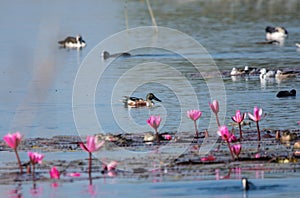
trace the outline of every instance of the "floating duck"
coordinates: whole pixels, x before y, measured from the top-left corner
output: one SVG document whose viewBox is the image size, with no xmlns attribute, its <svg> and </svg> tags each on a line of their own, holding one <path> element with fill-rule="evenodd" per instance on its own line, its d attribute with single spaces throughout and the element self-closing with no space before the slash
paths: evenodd
<svg viewBox="0 0 300 198">
<path fill-rule="evenodd" d="M 296 91 L 297 90 L 293 89 L 290 91 L 279 91 L 276 96 L 276 97 L 280 98 L 285 97 L 295 97 L 296 95 Z"/>
<path fill-rule="evenodd" d="M 156 97 L 153 93 L 148 93 L 145 100 L 142 98 L 132 97 L 124 96 L 123 103 L 126 105 L 124 106 L 135 107 L 142 107 L 146 106 L 148 107 L 152 107 L 154 104 L 153 100 L 155 100 L 159 102 L 161 102 L 161 100 Z"/>
<path fill-rule="evenodd" d="M 248 181 L 249 180 L 245 177 L 243 177 L 242 180 L 242 186 L 243 190 L 247 191 L 251 188 L 252 189 L 256 188 L 256 187 L 252 182 Z"/>
<path fill-rule="evenodd" d="M 245 66 L 244 71 L 247 75 L 253 75 L 258 73 L 259 72 L 257 68 L 253 67 Z"/>
<path fill-rule="evenodd" d="M 78 36 L 74 37 L 69 36 L 63 40 L 59 41 L 58 42 L 58 43 L 63 46 L 61 47 L 74 48 L 81 48 L 86 46 L 86 44 L 84 40 L 83 40 L 81 35 L 76 35 Z"/>
<path fill-rule="evenodd" d="M 283 27 L 277 27 L 267 26 L 265 30 L 266 32 L 266 40 L 269 41 L 276 41 L 280 43 L 284 41 L 288 36 L 288 31 Z"/>
<path fill-rule="evenodd" d="M 290 133 L 290 131 L 286 130 L 287 131 L 283 131 L 283 133 L 280 138 L 280 140 L 283 144 L 284 143 L 295 140 L 296 138 L 297 140 L 297 134 L 295 133 Z"/>
<path fill-rule="evenodd" d="M 300 48 L 300 43 L 299 43 L 294 44 L 298 47 L 299 50 Z"/>
<path fill-rule="evenodd" d="M 275 77 L 279 79 L 283 79 L 294 78 L 296 77 L 296 73 L 293 71 L 286 71 L 284 72 L 280 70 L 277 70 L 276 73 Z"/>
<path fill-rule="evenodd" d="M 233 67 L 230 74 L 232 76 L 240 76 L 246 74 L 244 70 L 242 69 L 240 69 Z"/>
<path fill-rule="evenodd" d="M 275 71 L 271 70 L 268 70 L 264 68 L 263 68 L 261 69 L 260 70 L 260 79 L 266 79 L 275 78 L 275 73 L 276 75 Z"/>
<path fill-rule="evenodd" d="M 151 132 L 146 132 L 144 135 L 144 142 L 149 143 L 156 141 L 157 141 L 157 138 L 155 133 Z M 167 141 L 171 141 L 173 139 L 171 135 L 166 133 L 162 134 L 159 134 L 158 136 L 159 140 Z"/>
<path fill-rule="evenodd" d="M 127 57 L 131 56 L 131 54 L 127 52 L 120 53 L 110 54 L 109 52 L 105 51 L 104 50 L 101 54 L 102 58 L 105 60 L 112 57 L 117 57 L 122 56 Z"/>
<path fill-rule="evenodd" d="M 300 141 L 298 141 L 294 143 L 293 149 L 300 149 Z"/>
</svg>

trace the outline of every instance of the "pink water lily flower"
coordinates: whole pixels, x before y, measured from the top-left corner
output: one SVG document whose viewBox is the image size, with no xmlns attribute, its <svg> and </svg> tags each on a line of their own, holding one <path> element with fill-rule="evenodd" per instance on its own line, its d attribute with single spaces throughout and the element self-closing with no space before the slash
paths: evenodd
<svg viewBox="0 0 300 198">
<path fill-rule="evenodd" d="M 223 140 L 227 143 L 228 148 L 229 148 L 232 159 L 233 161 L 234 159 L 234 157 L 233 152 L 230 145 L 230 142 L 236 139 L 236 137 L 228 131 L 227 125 L 226 127 L 225 125 L 220 127 L 219 128 L 218 132 L 217 132 L 219 136 L 221 136 Z"/>
<path fill-rule="evenodd" d="M 221 126 L 217 132 L 218 135 L 221 136 L 224 141 L 226 141 L 231 142 L 236 140 L 236 137 L 232 134 L 230 133 L 227 127 L 228 126 L 223 125 L 225 126 Z"/>
<path fill-rule="evenodd" d="M 20 171 L 20 173 L 23 173 L 23 170 L 19 155 L 18 156 L 17 148 L 19 145 L 22 139 L 22 134 L 21 136 L 20 132 L 18 132 L 11 134 L 9 133 L 3 137 L 3 139 L 8 146 L 14 150 L 18 163 Z"/>
<path fill-rule="evenodd" d="M 200 110 L 189 110 L 188 112 L 187 110 L 187 115 L 190 119 L 194 121 L 195 133 L 195 137 L 198 138 L 199 136 L 198 132 L 197 125 L 196 121 L 201 117 L 202 113 Z"/>
<path fill-rule="evenodd" d="M 105 141 L 102 141 L 99 143 L 96 142 L 97 139 L 96 136 L 87 136 L 86 139 L 86 144 L 82 143 L 83 142 L 79 143 L 79 146 L 84 150 L 90 153 L 95 152 L 101 149 L 102 146 L 104 145 Z"/>
<path fill-rule="evenodd" d="M 257 122 L 261 120 L 262 112 L 262 108 L 259 109 L 258 107 L 254 107 L 254 111 L 253 115 L 250 113 L 248 113 L 249 118 L 253 121 Z"/>
<path fill-rule="evenodd" d="M 235 116 L 232 117 L 232 120 L 237 123 L 239 123 L 243 122 L 243 121 L 246 117 L 246 113 L 241 114 L 240 110 L 237 110 Z"/>
<path fill-rule="evenodd" d="M 187 115 L 191 120 L 195 121 L 199 119 L 201 117 L 202 113 L 200 110 L 189 110 L 188 112 L 187 110 Z"/>
<path fill-rule="evenodd" d="M 95 152 L 101 149 L 101 148 L 105 143 L 105 141 L 101 141 L 100 143 L 97 143 L 97 137 L 95 136 L 87 136 L 86 139 L 86 144 L 82 143 L 83 142 L 79 143 L 79 145 L 81 148 L 89 153 L 89 161 L 88 166 L 89 166 L 88 170 L 89 178 L 91 178 L 92 166 L 92 152 Z"/>
<path fill-rule="evenodd" d="M 44 155 L 42 154 L 40 154 L 36 152 L 30 152 L 29 150 L 28 155 L 30 159 L 30 162 L 34 165 L 38 163 L 41 164 L 44 157 Z"/>
<path fill-rule="evenodd" d="M 211 109 L 215 115 L 218 126 L 219 128 L 220 126 L 220 124 L 218 116 L 219 110 L 219 104 L 217 100 L 213 100 L 213 102 L 211 103 L 209 103 L 209 105 Z"/>
<path fill-rule="evenodd" d="M 22 135 L 19 133 L 21 132 L 17 132 L 12 134 L 9 133 L 3 137 L 3 139 L 7 145 L 13 149 L 16 149 L 20 143 L 22 139 Z"/>
<path fill-rule="evenodd" d="M 242 113 L 244 114 L 242 116 L 240 110 L 237 110 L 235 116 L 232 117 L 232 120 L 237 123 L 238 123 L 240 134 L 240 139 L 242 139 L 242 131 L 241 124 L 246 117 L 246 113 Z"/>
<path fill-rule="evenodd" d="M 55 179 L 59 179 L 60 177 L 60 173 L 55 166 L 51 168 L 49 172 L 50 176 L 50 178 Z"/>
<path fill-rule="evenodd" d="M 238 158 L 242 148 L 241 144 L 234 144 L 236 145 L 232 145 L 231 148 L 233 152 L 237 157 Z"/>
<path fill-rule="evenodd" d="M 158 143 L 160 142 L 158 134 L 158 129 L 160 125 L 161 121 L 161 118 L 158 114 L 158 116 L 150 116 L 148 120 L 147 121 L 148 125 L 152 127 L 152 129 L 153 127 L 156 133 L 156 138 Z"/>
<path fill-rule="evenodd" d="M 150 126 L 156 130 L 159 128 L 161 120 L 161 117 L 159 116 L 150 116 L 148 120 L 147 121 L 147 122 Z"/>
<path fill-rule="evenodd" d="M 253 121 L 256 122 L 257 129 L 258 135 L 258 141 L 262 140 L 261 139 L 260 133 L 259 122 L 261 120 L 262 116 L 262 108 L 259 109 L 258 107 L 254 107 L 254 111 L 253 115 L 250 113 L 248 113 L 249 118 Z"/>
</svg>

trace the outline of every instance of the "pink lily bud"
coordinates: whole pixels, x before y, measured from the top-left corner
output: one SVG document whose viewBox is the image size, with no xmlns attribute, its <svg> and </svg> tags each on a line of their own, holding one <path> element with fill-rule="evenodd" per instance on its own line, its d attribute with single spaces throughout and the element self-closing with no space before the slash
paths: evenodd
<svg viewBox="0 0 300 198">
<path fill-rule="evenodd" d="M 49 172 L 50 176 L 50 178 L 55 179 L 59 179 L 60 177 L 60 173 L 55 166 L 54 167 L 53 166 Z"/>
<path fill-rule="evenodd" d="M 241 151 L 242 147 L 241 144 L 234 144 L 236 145 L 232 145 L 231 148 L 234 154 L 235 154 L 238 158 Z"/>
<path fill-rule="evenodd" d="M 219 104 L 217 100 L 213 100 L 213 103 L 209 103 L 209 105 L 212 111 L 216 114 L 219 112 Z"/>
</svg>

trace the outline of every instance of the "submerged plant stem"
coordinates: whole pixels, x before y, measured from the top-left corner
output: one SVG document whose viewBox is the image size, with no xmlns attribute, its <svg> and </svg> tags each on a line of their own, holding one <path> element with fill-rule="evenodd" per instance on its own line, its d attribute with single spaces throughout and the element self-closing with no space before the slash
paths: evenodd
<svg viewBox="0 0 300 198">
<path fill-rule="evenodd" d="M 160 144 L 160 141 L 157 129 L 155 129 L 156 135 L 157 143 Z"/>
<path fill-rule="evenodd" d="M 242 130 L 241 123 L 238 123 L 239 125 L 240 136 L 240 140 L 242 140 L 243 139 L 242 134 Z"/>
<path fill-rule="evenodd" d="M 217 112 L 215 115 L 218 127 L 220 127 L 220 124 Z"/>
<path fill-rule="evenodd" d="M 199 136 L 197 126 L 196 120 L 194 120 L 195 133 L 195 137 L 198 138 Z"/>
<path fill-rule="evenodd" d="M 258 135 L 258 141 L 261 141 L 261 137 L 260 133 L 259 122 L 257 120 L 256 122 Z"/>
<path fill-rule="evenodd" d="M 235 159 L 230 145 L 229 141 L 226 141 L 231 154 L 232 160 L 234 160 Z"/>
<path fill-rule="evenodd" d="M 88 165 L 89 163 L 88 167 L 89 165 L 88 170 L 88 174 L 90 175 L 92 171 L 92 154 L 93 153 L 89 152 L 89 161 Z"/>
<path fill-rule="evenodd" d="M 21 175 L 23 172 L 22 165 L 20 159 L 20 158 L 18 154 L 17 149 L 14 149 L 14 153 L 15 152 L 18 163 Z"/>
<path fill-rule="evenodd" d="M 91 175 L 92 169 L 92 152 L 89 152 L 89 165 L 88 170 L 89 184 L 92 185 L 92 179 Z"/>
<path fill-rule="evenodd" d="M 35 181 L 35 165 L 36 164 L 32 163 L 32 173 L 33 181 Z"/>
</svg>

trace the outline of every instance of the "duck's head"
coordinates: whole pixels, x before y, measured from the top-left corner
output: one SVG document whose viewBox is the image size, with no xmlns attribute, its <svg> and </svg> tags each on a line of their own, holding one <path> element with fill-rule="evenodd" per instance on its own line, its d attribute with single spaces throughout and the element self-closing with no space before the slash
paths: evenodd
<svg viewBox="0 0 300 198">
<path fill-rule="evenodd" d="M 243 190 L 249 190 L 249 183 L 247 178 L 245 177 L 243 177 L 242 180 L 242 186 Z"/>
<path fill-rule="evenodd" d="M 102 58 L 105 60 L 109 58 L 110 56 L 109 52 L 105 51 L 104 50 L 101 54 Z"/>
<path fill-rule="evenodd" d="M 292 96 L 296 96 L 296 90 L 294 89 L 293 88 L 290 92 L 290 93 Z"/>
<path fill-rule="evenodd" d="M 260 70 L 260 74 L 266 74 L 267 72 L 268 71 L 264 68 L 263 68 L 261 69 Z"/>
<path fill-rule="evenodd" d="M 159 102 L 161 102 L 161 100 L 156 97 L 153 93 L 148 93 L 146 97 L 146 100 L 151 100 L 149 101 L 155 100 Z"/>
<path fill-rule="evenodd" d="M 290 131 L 286 130 L 284 131 L 283 132 L 283 136 L 289 136 L 290 135 Z"/>
<path fill-rule="evenodd" d="M 267 26 L 265 30 L 267 34 L 268 33 L 272 33 L 276 32 L 276 28 L 271 26 Z"/>
<path fill-rule="evenodd" d="M 79 42 L 82 40 L 82 36 L 81 35 L 77 35 L 76 37 L 76 41 Z"/>
</svg>

